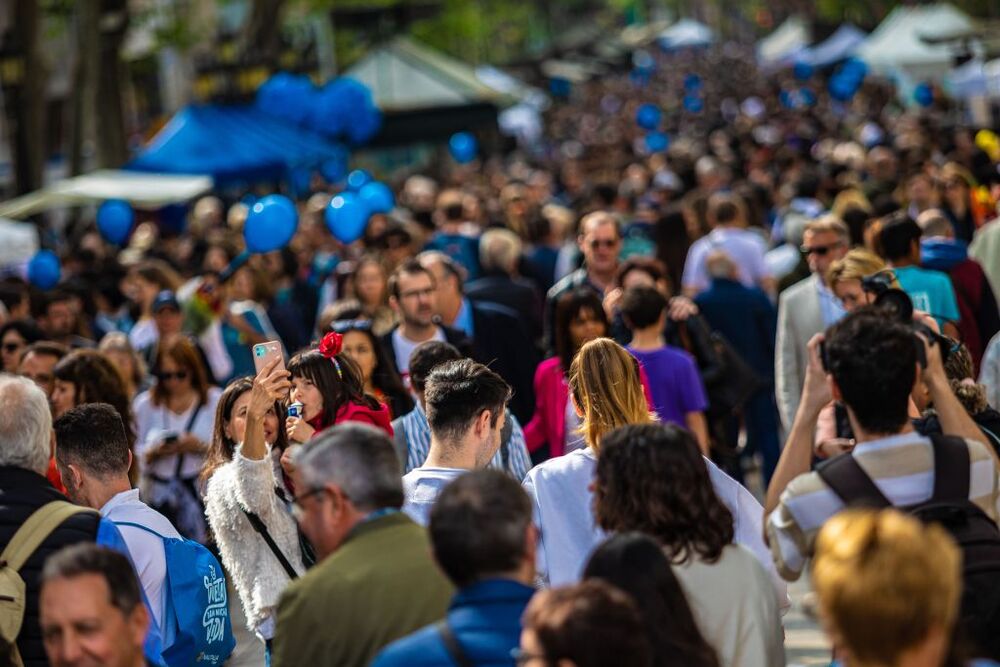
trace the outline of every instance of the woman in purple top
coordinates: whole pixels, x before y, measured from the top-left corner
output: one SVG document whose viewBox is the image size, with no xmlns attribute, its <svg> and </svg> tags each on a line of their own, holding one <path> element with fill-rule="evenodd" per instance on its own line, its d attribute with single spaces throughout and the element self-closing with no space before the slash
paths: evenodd
<svg viewBox="0 0 1000 667">
<path fill-rule="evenodd" d="M 620 308 L 625 320 L 632 333 L 632 339 L 628 349 L 640 362 L 648 378 L 655 411 L 662 422 L 671 422 L 688 429 L 694 434 L 703 452 L 707 455 L 709 443 L 708 432 L 704 412 L 708 405 L 705 389 L 693 357 L 683 350 L 666 345 L 663 335 L 666 313 L 666 300 L 655 288 L 635 287 L 625 291 Z"/>
</svg>

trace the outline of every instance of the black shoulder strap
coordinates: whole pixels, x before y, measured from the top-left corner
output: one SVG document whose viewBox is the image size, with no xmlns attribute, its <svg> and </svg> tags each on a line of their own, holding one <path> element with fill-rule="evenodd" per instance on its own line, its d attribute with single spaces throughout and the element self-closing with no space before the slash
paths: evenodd
<svg viewBox="0 0 1000 667">
<path fill-rule="evenodd" d="M 183 433 L 190 433 L 193 426 L 204 404 L 199 399 L 199 401 L 187 422 Z M 184 454 L 179 454 L 177 458 L 174 477 L 177 479 L 184 480 L 181 476 L 184 460 Z M 200 497 L 195 486 L 194 491 L 195 498 L 200 500 Z"/>
<path fill-rule="evenodd" d="M 889 507 L 891 503 L 878 488 L 849 451 L 817 466 L 816 471 L 820 477 L 846 505 L 851 506 L 861 505 L 878 508 Z"/>
<path fill-rule="evenodd" d="M 273 539 L 263 521 L 256 514 L 245 509 L 242 509 L 245 515 L 257 533 L 259 533 L 280 563 L 291 580 L 295 580 L 299 576 L 291 564 Z"/>
<path fill-rule="evenodd" d="M 967 442 L 962 438 L 933 433 L 930 437 L 932 444 L 934 456 L 934 485 L 932 501 L 944 501 L 967 500 L 970 486 L 970 461 Z"/>
<path fill-rule="evenodd" d="M 435 625 L 436 628 L 449 655 L 459 667 L 474 667 L 475 664 L 467 655 L 459 643 L 446 618 Z"/>
</svg>

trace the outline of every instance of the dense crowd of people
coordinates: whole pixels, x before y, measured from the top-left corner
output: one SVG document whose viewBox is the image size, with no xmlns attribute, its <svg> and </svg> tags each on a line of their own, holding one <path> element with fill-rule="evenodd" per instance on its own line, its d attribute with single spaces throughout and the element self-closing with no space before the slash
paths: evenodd
<svg viewBox="0 0 1000 667">
<path fill-rule="evenodd" d="M 62 237 L 63 280 L 45 292 L 10 274 L 0 285 L 0 665 L 180 665 L 190 636 L 224 645 L 214 665 L 490 665 L 771 667 L 785 664 L 782 618 L 790 604 L 786 585 L 810 567 L 817 614 L 833 646 L 832 660 L 846 667 L 955 667 L 1000 660 L 1000 319 L 1000 151 L 979 128 L 962 126 L 944 100 L 918 112 L 904 110 L 887 86 L 870 80 L 847 102 L 827 94 L 821 73 L 803 83 L 788 73 L 759 73 L 743 48 L 731 44 L 697 54 L 659 54 L 642 77 L 621 73 L 579 86 L 546 112 L 546 135 L 536 146 L 400 176 L 394 211 L 372 216 L 361 240 L 343 245 L 325 228 L 322 210 L 342 184 L 320 184 L 299 205 L 299 228 L 286 249 L 243 257 L 244 202 L 207 196 L 193 205 L 183 234 L 142 219 L 122 250 L 107 244 L 88 220 L 68 227 Z M 662 107 L 669 148 L 650 151 L 635 115 L 644 102 Z M 177 553 L 209 572 L 201 596 L 185 593 Z M 811 90 L 811 102 L 788 103 L 790 88 Z"/>
</svg>

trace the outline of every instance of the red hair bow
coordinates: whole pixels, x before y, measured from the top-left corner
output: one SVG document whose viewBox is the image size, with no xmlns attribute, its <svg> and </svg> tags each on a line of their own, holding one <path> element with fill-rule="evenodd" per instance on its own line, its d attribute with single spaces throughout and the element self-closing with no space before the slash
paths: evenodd
<svg viewBox="0 0 1000 667">
<path fill-rule="evenodd" d="M 319 344 L 318 351 L 326 358 L 333 359 L 342 351 L 343 345 L 343 336 L 336 332 L 330 332 L 325 335 Z"/>
</svg>

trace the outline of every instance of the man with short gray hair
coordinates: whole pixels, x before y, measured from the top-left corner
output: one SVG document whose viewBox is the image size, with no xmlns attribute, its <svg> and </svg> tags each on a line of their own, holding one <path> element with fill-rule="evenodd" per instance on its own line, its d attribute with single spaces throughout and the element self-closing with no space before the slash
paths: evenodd
<svg viewBox="0 0 1000 667">
<path fill-rule="evenodd" d="M 333 426 L 295 454 L 293 511 L 302 530 L 317 551 L 318 564 L 286 589 L 279 604 L 272 663 L 276 667 L 328 664 L 349 667 L 367 665 L 383 646 L 444 616 L 453 588 L 433 562 L 427 532 L 399 511 L 403 503 L 400 463 L 391 442 L 383 432 L 360 423 Z"/>
<path fill-rule="evenodd" d="M 67 502 L 45 477 L 52 448 L 52 421 L 47 397 L 43 391 L 27 378 L 0 374 L 0 487 L 3 491 L 0 506 L 0 552 L 7 548 L 17 532 L 35 512 L 55 501 Z M 40 576 L 42 567 L 47 558 L 62 547 L 82 542 L 94 542 L 97 535 L 100 518 L 98 513 L 82 509 L 78 512 L 66 511 L 67 518 L 63 519 L 27 557 L 19 567 L 14 567 L 26 584 L 23 624 L 17 637 L 16 646 L 25 667 L 43 667 L 48 665 L 43 645 L 39 619 Z"/>
</svg>

